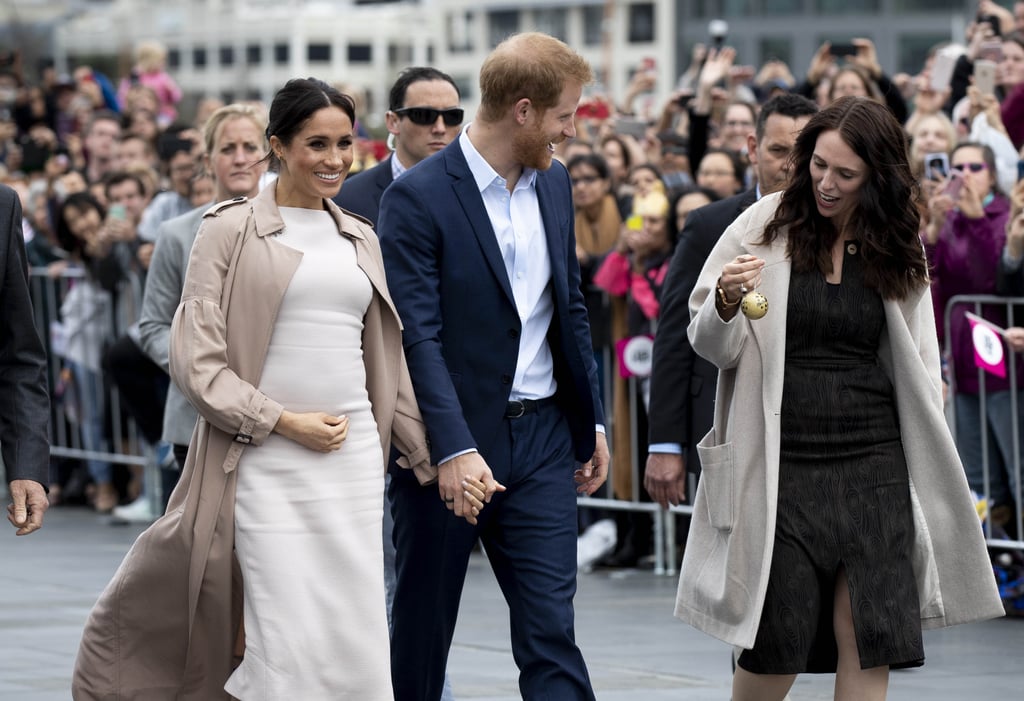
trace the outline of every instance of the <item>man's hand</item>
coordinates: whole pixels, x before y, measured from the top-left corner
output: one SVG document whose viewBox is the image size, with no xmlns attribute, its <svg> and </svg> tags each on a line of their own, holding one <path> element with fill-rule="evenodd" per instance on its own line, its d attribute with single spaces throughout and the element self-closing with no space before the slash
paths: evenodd
<svg viewBox="0 0 1024 701">
<path fill-rule="evenodd" d="M 42 527 L 44 514 L 49 505 L 44 487 L 39 483 L 32 480 L 12 480 L 8 487 L 13 503 L 8 505 L 8 519 L 13 526 L 18 529 L 15 534 L 19 536 L 30 534 Z"/>
<path fill-rule="evenodd" d="M 464 518 L 471 524 L 476 525 L 476 517 L 496 492 L 503 492 L 507 489 L 495 480 L 489 467 L 477 451 L 461 455 L 438 465 L 438 484 L 439 496 L 449 510 L 453 511 L 457 517 Z"/>
<path fill-rule="evenodd" d="M 677 505 L 686 501 L 686 478 L 685 463 L 682 454 L 664 453 L 650 453 L 647 458 L 644 481 L 644 485 L 653 500 L 666 509 L 671 505 Z"/>
<path fill-rule="evenodd" d="M 577 492 L 589 496 L 593 495 L 606 480 L 610 463 L 610 453 L 608 448 L 607 439 L 604 433 L 596 432 L 595 452 L 591 460 L 581 466 L 575 473 L 574 479 L 577 485 Z"/>
</svg>

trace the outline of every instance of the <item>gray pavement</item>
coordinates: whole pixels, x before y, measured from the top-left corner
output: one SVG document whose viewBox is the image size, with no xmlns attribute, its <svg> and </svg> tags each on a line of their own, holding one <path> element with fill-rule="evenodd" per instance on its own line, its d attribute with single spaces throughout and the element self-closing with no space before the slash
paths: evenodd
<svg viewBox="0 0 1024 701">
<path fill-rule="evenodd" d="M 0 534 L 0 701 L 67 701 L 69 681 L 81 628 L 90 607 L 142 527 L 109 525 L 83 507 L 62 507 L 49 510 L 43 531 L 17 539 L 8 525 Z M 600 701 L 728 700 L 729 696 L 729 648 L 672 618 L 675 578 L 636 570 L 598 571 L 580 576 L 576 605 L 578 637 Z M 1024 619 L 1000 620 L 925 633 L 926 665 L 918 670 L 893 672 L 889 697 L 892 701 L 982 701 L 1024 698 Z M 458 701 L 512 701 L 519 699 L 515 667 L 509 650 L 507 612 L 486 560 L 476 555 L 470 568 L 449 668 Z M 791 695 L 792 701 L 831 699 L 831 675 L 801 677 Z"/>
</svg>

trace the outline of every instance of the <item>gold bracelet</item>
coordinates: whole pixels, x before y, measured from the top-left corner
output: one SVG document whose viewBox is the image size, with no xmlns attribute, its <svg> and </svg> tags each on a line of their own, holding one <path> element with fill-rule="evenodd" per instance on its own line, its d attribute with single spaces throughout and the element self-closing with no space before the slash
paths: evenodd
<svg viewBox="0 0 1024 701">
<path fill-rule="evenodd" d="M 735 307 L 739 305 L 742 298 L 736 300 L 731 302 L 727 299 L 726 294 L 720 283 L 720 279 L 716 284 L 716 288 L 719 300 L 724 308 L 727 309 Z"/>
</svg>

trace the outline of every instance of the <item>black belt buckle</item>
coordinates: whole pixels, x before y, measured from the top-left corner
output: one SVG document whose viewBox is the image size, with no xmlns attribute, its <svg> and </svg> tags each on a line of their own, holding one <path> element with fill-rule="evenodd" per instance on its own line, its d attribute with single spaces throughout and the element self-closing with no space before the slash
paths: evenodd
<svg viewBox="0 0 1024 701">
<path fill-rule="evenodd" d="M 505 418 L 519 418 L 525 415 L 527 407 L 525 402 L 518 400 L 510 400 L 507 404 Z"/>
</svg>

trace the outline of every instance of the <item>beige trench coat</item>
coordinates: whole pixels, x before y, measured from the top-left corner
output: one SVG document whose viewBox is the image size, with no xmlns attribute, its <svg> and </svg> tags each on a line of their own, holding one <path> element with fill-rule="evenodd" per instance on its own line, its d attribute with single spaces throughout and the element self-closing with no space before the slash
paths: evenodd
<svg viewBox="0 0 1024 701">
<path fill-rule="evenodd" d="M 780 415 L 783 385 L 787 302 L 791 269 L 783 236 L 769 247 L 756 243 L 774 212 L 781 194 L 767 196 L 744 212 L 726 231 L 710 255 L 690 299 L 692 321 L 687 332 L 696 351 L 720 368 L 714 427 L 698 445 L 703 470 L 694 501 L 694 513 L 681 568 L 675 612 L 680 619 L 728 643 L 750 649 L 754 642 L 765 598 L 775 533 L 780 444 Z M 921 288 L 900 301 L 885 300 L 886 328 L 879 347 L 879 359 L 893 383 L 910 480 L 915 530 L 913 562 L 920 599 L 922 626 L 932 628 L 1002 616 L 1003 611 L 977 516 L 958 455 L 943 414 L 938 349 L 929 289 Z M 715 310 L 714 289 L 724 263 L 745 252 L 766 260 L 760 289 L 771 305 L 765 318 L 753 322 L 740 314 L 725 323 Z"/>
<path fill-rule="evenodd" d="M 183 295 L 171 332 L 171 376 L 202 416 L 193 435 L 182 479 L 172 495 L 167 513 L 138 538 L 87 620 L 74 672 L 74 700 L 202 701 L 230 698 L 222 688 L 232 670 L 232 651 L 241 618 L 241 581 L 233 553 L 235 468 L 243 450 L 257 449 L 276 424 L 283 407 L 256 389 L 280 303 L 302 254 L 273 240 L 284 227 L 275 199 L 276 183 L 268 186 L 251 203 L 243 198 L 215 206 L 206 214 L 191 254 Z M 392 441 L 423 483 L 436 479 L 402 349 L 400 320 L 388 294 L 378 240 L 369 224 L 325 201 L 341 233 L 355 244 L 358 263 L 375 290 L 364 321 L 363 348 L 369 397 L 380 434 L 385 465 Z"/>
</svg>

